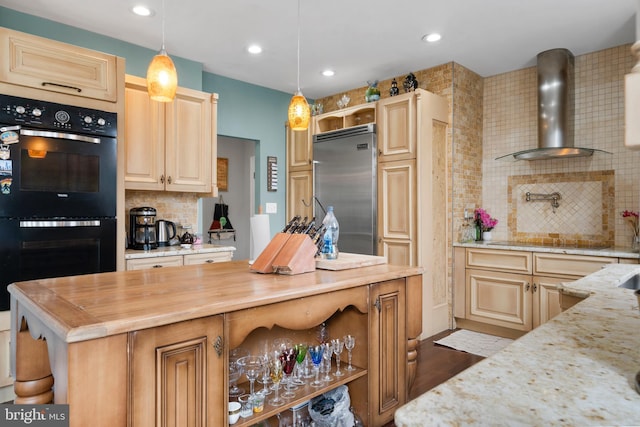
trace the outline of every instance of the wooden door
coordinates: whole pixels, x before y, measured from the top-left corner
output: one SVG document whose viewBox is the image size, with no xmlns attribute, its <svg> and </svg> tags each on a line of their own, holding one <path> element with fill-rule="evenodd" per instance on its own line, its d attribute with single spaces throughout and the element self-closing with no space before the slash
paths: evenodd
<svg viewBox="0 0 640 427">
<path fill-rule="evenodd" d="M 292 131 L 287 124 L 286 126 L 287 138 L 286 144 L 287 150 L 287 166 L 289 171 L 308 170 L 312 170 L 312 147 L 311 126 L 305 131 Z"/>
<path fill-rule="evenodd" d="M 370 412 L 369 421 L 370 425 L 381 426 L 393 420 L 394 411 L 405 403 L 407 398 L 407 348 L 405 306 L 406 302 L 405 279 L 399 279 L 370 286 L 370 361 L 369 368 Z"/>
<path fill-rule="evenodd" d="M 287 222 L 296 215 L 300 215 L 303 219 L 305 217 L 312 218 L 313 214 L 313 193 L 312 172 L 308 170 L 289 172 L 287 179 Z M 317 223 L 323 221 L 320 217 Z"/>
<path fill-rule="evenodd" d="M 558 314 L 562 311 L 560 304 L 560 297 L 557 285 L 562 282 L 569 281 L 573 279 L 563 279 L 540 276 L 533 276 L 533 307 L 532 311 L 533 317 L 533 326 L 534 328 L 546 322 Z"/>
<path fill-rule="evenodd" d="M 517 274 L 467 269 L 466 273 L 467 291 L 467 319 L 523 331 L 530 331 L 532 327 L 532 294 L 531 290 L 532 284 L 532 276 Z"/>
<path fill-rule="evenodd" d="M 166 153 L 165 164 L 166 181 L 165 188 L 170 191 L 195 192 L 207 193 L 211 191 L 211 149 L 211 106 L 212 98 L 211 94 L 183 88 L 179 88 L 173 102 L 166 105 L 165 121 L 166 131 L 165 146 Z"/>
<path fill-rule="evenodd" d="M 377 113 L 379 161 L 387 161 L 416 158 L 416 127 L 415 96 L 412 92 L 379 101 L 377 107 Z"/>
<path fill-rule="evenodd" d="M 164 122 L 164 104 L 150 100 L 147 90 L 146 80 L 138 77 L 127 75 L 125 85 L 125 133 L 124 137 L 125 153 L 124 157 L 125 167 L 125 188 L 139 190 L 164 190 L 164 166 L 165 160 L 164 141 L 165 137 Z"/>
<path fill-rule="evenodd" d="M 415 236 L 416 232 L 416 185 L 415 160 L 404 160 L 400 161 L 379 163 L 378 172 L 378 212 L 379 254 L 383 254 L 392 264 L 417 265 Z"/>
<path fill-rule="evenodd" d="M 226 416 L 224 360 L 221 344 L 223 329 L 223 316 L 219 315 L 129 333 L 130 371 L 130 379 L 131 389 L 129 407 L 131 426 L 165 427 L 220 426 L 226 424 Z"/>
</svg>

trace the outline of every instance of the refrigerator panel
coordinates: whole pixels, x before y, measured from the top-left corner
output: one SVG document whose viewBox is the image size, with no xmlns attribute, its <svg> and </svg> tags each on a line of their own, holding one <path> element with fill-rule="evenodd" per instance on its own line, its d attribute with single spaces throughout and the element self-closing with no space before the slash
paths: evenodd
<svg viewBox="0 0 640 427">
<path fill-rule="evenodd" d="M 333 206 L 340 228 L 338 247 L 341 252 L 376 255 L 377 250 L 377 219 L 376 210 L 377 206 L 376 193 L 377 184 L 376 171 L 376 133 L 367 133 L 359 135 L 322 140 L 314 143 L 314 194 L 324 207 Z M 325 215 L 316 203 L 315 215 L 320 222 Z"/>
</svg>

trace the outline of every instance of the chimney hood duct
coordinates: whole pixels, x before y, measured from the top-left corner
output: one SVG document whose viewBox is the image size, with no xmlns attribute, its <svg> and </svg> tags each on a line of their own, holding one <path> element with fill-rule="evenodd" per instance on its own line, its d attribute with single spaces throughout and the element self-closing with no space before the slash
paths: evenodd
<svg viewBox="0 0 640 427">
<path fill-rule="evenodd" d="M 538 106 L 538 148 L 521 151 L 496 158 L 496 160 L 539 160 L 560 158 L 592 156 L 595 151 L 612 154 L 605 151 L 596 149 L 574 147 L 574 56 L 568 49 L 553 49 L 537 54 Z"/>
</svg>

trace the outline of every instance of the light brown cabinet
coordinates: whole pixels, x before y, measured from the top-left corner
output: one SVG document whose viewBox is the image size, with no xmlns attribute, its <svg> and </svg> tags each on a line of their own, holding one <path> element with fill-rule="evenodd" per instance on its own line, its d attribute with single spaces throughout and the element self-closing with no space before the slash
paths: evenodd
<svg viewBox="0 0 640 427">
<path fill-rule="evenodd" d="M 129 333 L 128 342 L 131 360 L 130 412 L 132 426 L 165 426 L 169 427 L 208 426 L 219 426 L 225 424 L 226 411 L 222 410 L 226 405 L 225 392 L 219 385 L 225 381 L 225 360 L 222 347 L 223 327 L 223 314 Z"/>
<path fill-rule="evenodd" d="M 222 262 L 227 262 L 232 261 L 233 251 L 220 251 L 218 252 L 210 252 L 179 255 L 161 256 L 141 258 L 127 259 L 126 266 L 126 270 L 138 270 L 154 268 L 171 267 L 186 265 L 207 264 Z"/>
<path fill-rule="evenodd" d="M 87 49 L 0 27 L 0 81 L 16 85 L 111 102 L 116 102 L 118 93 L 118 72 L 124 73 L 124 70 L 118 70 L 118 61 L 116 56 Z"/>
<path fill-rule="evenodd" d="M 354 106 L 319 115 L 313 118 L 314 130 L 314 134 L 319 134 L 366 124 L 375 123 L 376 119 L 376 103 L 371 103 Z"/>
<path fill-rule="evenodd" d="M 125 188 L 139 190 L 157 190 L 211 193 L 215 172 L 214 148 L 216 131 L 212 125 L 212 112 L 217 108 L 217 95 L 205 93 L 185 88 L 179 88 L 174 101 L 170 103 L 161 103 L 150 100 L 148 96 L 145 79 L 127 75 L 125 90 Z"/>
<path fill-rule="evenodd" d="M 562 311 L 557 285 L 564 281 L 571 281 L 601 269 L 604 265 L 618 262 L 617 258 L 548 253 L 472 248 L 456 248 L 455 257 L 456 270 L 455 277 L 454 314 L 459 320 L 459 325 L 474 326 L 463 322 L 468 321 L 526 332 L 544 323 Z M 459 283 L 464 276 L 464 287 Z M 463 276 L 461 269 L 465 271 Z"/>
<path fill-rule="evenodd" d="M 309 218 L 313 217 L 313 207 L 314 203 L 313 194 L 312 136 L 313 123 L 306 131 L 294 131 L 289 128 L 288 124 L 285 124 L 286 131 L 287 163 L 286 178 L 287 176 L 286 201 L 286 215 L 287 221 L 296 215 Z"/>
</svg>

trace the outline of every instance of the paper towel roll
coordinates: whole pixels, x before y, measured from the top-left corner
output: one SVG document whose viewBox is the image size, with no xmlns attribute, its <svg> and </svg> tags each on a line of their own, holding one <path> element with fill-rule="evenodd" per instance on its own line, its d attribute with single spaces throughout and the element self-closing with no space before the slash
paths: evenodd
<svg viewBox="0 0 640 427">
<path fill-rule="evenodd" d="M 250 264 L 257 258 L 270 241 L 270 231 L 269 214 L 258 214 L 250 217 L 251 245 L 251 249 Z"/>
</svg>

